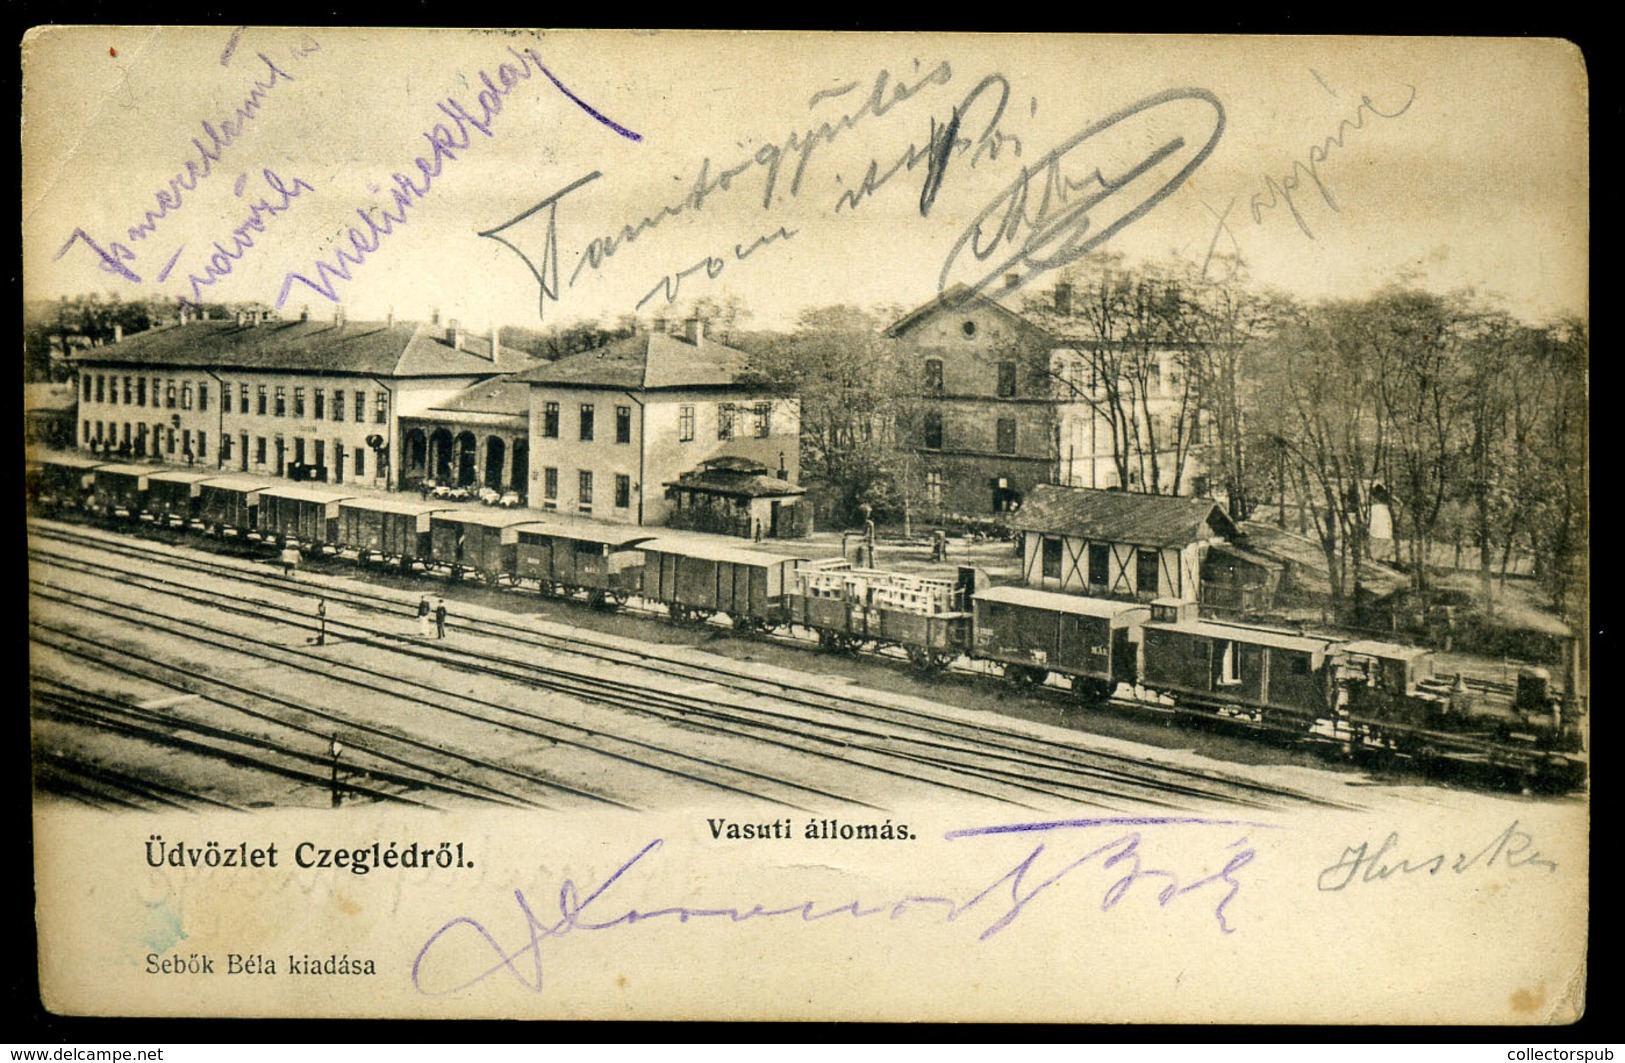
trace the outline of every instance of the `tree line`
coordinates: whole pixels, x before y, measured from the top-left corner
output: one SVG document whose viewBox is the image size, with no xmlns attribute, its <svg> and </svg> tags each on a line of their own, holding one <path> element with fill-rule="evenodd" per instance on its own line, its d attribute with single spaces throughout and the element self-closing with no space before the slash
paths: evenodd
<svg viewBox="0 0 1625 1063">
<path fill-rule="evenodd" d="M 1022 294 L 1018 311 L 1053 337 L 1044 367 L 1058 398 L 1089 405 L 1109 431 L 1112 462 L 1125 489 L 1183 495 L 1199 488 L 1223 500 L 1234 517 L 1296 523 L 1325 555 L 1335 607 L 1355 600 L 1363 566 L 1373 562 L 1373 507 L 1386 507 L 1391 519 L 1394 557 L 1420 592 L 1430 590 L 1429 559 L 1454 549 L 1457 567 L 1476 567 L 1488 608 L 1493 583 L 1525 563 L 1563 614 L 1583 615 L 1589 548 L 1589 330 L 1582 320 L 1530 324 L 1471 294 L 1439 295 L 1400 282 L 1361 299 L 1310 301 L 1252 287 L 1242 275 L 1214 282 L 1187 266 L 1127 265 L 1118 257 L 1096 256 L 1057 272 L 1049 290 Z M 821 491 L 821 508 L 837 523 L 854 520 L 865 505 L 880 516 L 903 520 L 918 512 L 922 371 L 882 330 L 901 316 L 900 309 L 839 306 L 807 310 L 789 332 L 737 334 L 765 372 L 801 398 L 804 478 Z"/>
</svg>

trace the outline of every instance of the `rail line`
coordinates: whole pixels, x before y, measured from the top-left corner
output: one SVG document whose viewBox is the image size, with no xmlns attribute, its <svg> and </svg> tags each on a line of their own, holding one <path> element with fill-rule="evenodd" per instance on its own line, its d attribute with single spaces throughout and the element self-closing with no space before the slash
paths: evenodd
<svg viewBox="0 0 1625 1063">
<path fill-rule="evenodd" d="M 240 769 L 246 769 L 327 791 L 333 789 L 332 757 L 299 749 L 293 745 L 132 705 L 45 675 L 35 678 L 33 695 L 42 716 L 131 738 L 155 746 L 177 750 Z M 428 790 L 471 799 L 482 795 L 445 784 L 432 776 L 411 776 L 374 766 L 347 769 L 339 788 L 344 796 L 429 808 L 437 807 L 405 795 L 404 791 Z M 58 652 L 72 652 L 57 644 Z M 398 788 L 385 789 L 372 783 Z"/>
<path fill-rule="evenodd" d="M 680 710 L 689 722 L 699 714 L 732 726 L 748 726 L 804 737 L 810 723 L 826 729 L 849 748 L 855 740 L 910 763 L 949 767 L 953 772 L 1011 786 L 1032 788 L 1035 778 L 1046 783 L 1039 791 L 1070 797 L 1124 797 L 1123 788 L 1143 791 L 1134 795 L 1140 802 L 1161 795 L 1224 800 L 1266 806 L 1271 800 L 1339 804 L 1292 790 L 1169 765 L 1152 765 L 1125 755 L 1059 746 L 1005 727 L 975 725 L 924 710 L 874 704 L 873 700 L 767 679 L 744 676 L 728 668 L 674 660 L 669 656 L 611 647 L 596 639 L 537 632 L 516 623 L 470 617 L 458 619 L 462 629 L 494 633 L 510 643 L 565 649 L 577 655 L 779 700 L 803 711 L 798 715 L 752 707 L 746 720 L 741 706 L 686 705 Z M 284 594 L 292 591 L 285 580 L 224 563 L 205 563 L 157 549 L 132 546 L 128 541 L 40 527 L 36 536 L 262 586 Z M 373 612 L 410 618 L 410 606 L 386 595 L 323 585 L 320 590 L 329 599 Z M 35 548 L 35 557 L 55 563 L 98 564 Z M 254 605 L 295 613 L 298 623 L 311 623 L 305 614 L 261 599 Z M 141 577 L 159 584 L 193 587 L 159 577 Z M 648 711 L 646 696 L 629 708 Z M 505 669 L 517 663 L 488 657 Z M 588 678 L 578 673 L 564 673 L 575 682 Z M 824 715 L 821 721 L 808 720 L 808 711 Z M 301 594 L 312 593 L 307 585 L 299 585 Z"/>
<path fill-rule="evenodd" d="M 356 625 L 330 620 L 328 628 L 335 636 L 347 629 L 364 634 L 370 644 L 448 667 L 500 677 L 647 714 L 665 708 L 667 718 L 732 735 L 737 733 L 718 722 L 719 712 L 710 701 L 692 696 L 647 691 L 629 692 L 624 685 L 571 672 L 460 651 L 456 652 L 427 650 Z M 869 807 L 868 802 L 742 767 L 732 767 L 671 751 L 644 741 L 612 735 L 602 727 L 591 729 L 461 693 L 453 697 L 530 720 L 543 720 L 555 726 L 574 729 L 587 737 L 603 737 L 741 775 L 809 794 Z M 293 624 L 303 627 L 308 619 L 303 612 L 266 601 L 252 602 L 253 608 L 243 605 L 241 600 L 191 589 L 184 592 L 172 589 L 165 592 L 221 612 L 263 618 L 267 609 L 291 614 Z M 109 614 L 108 607 L 137 613 L 144 627 L 155 627 L 233 651 L 237 648 L 224 643 L 200 625 L 175 620 L 155 611 L 116 603 L 104 597 L 87 596 L 104 607 L 92 610 Z M 956 789 L 979 796 L 1008 800 L 1007 795 L 991 794 L 959 785 L 948 770 L 924 775 L 876 764 L 861 765 L 894 775 Z M 777 743 L 853 764 L 852 756 L 834 752 L 832 747 L 850 754 L 854 749 L 849 741 L 814 740 Z M 815 811 L 784 798 L 698 777 L 691 772 L 682 772 L 687 778 L 748 796 L 788 805 L 803 811 Z M 260 648 L 253 655 L 275 660 L 286 654 L 296 654 L 321 663 L 324 669 L 332 665 L 330 658 L 303 651 L 295 651 L 264 640 L 254 640 Z M 86 607 L 74 597 L 86 597 L 84 591 L 34 580 L 43 598 Z M 535 737 L 558 741 L 629 760 L 625 755 L 609 754 L 601 748 L 539 732 L 482 716 L 474 716 L 481 722 L 506 726 Z M 386 672 L 346 663 L 344 668 L 369 675 L 375 682 L 357 684 L 376 688 L 376 680 L 404 683 Z M 408 699 L 441 711 L 465 712 L 451 709 L 441 701 L 405 694 Z M 89 575 L 94 568 L 109 568 L 92 562 L 67 565 Z M 1039 789 L 1016 780 L 1008 782 L 1009 787 L 1031 790 Z M 176 624 L 195 630 L 177 630 Z M 121 572 L 121 577 L 128 582 L 130 575 Z M 636 761 L 643 766 L 652 766 L 646 761 Z M 306 671 L 318 670 L 305 664 Z"/>
</svg>

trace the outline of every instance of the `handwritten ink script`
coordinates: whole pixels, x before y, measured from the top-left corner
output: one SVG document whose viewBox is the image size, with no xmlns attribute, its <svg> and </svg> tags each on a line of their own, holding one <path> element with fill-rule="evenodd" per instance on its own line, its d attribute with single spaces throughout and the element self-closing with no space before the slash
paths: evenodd
<svg viewBox="0 0 1625 1063">
<path fill-rule="evenodd" d="M 417 174 L 394 172 L 388 197 L 396 212 L 373 203 L 355 208 L 362 227 L 350 226 L 340 238 L 349 242 L 349 250 L 340 245 L 330 260 L 316 258 L 312 271 L 288 271 L 275 304 L 280 309 L 297 282 L 332 302 L 341 301 L 336 286 L 338 280 L 351 281 L 353 268 L 362 267 L 397 227 L 408 224 L 410 210 L 429 198 L 448 163 L 454 163 L 476 143 L 475 134 L 495 140 L 495 119 L 502 114 L 507 97 L 522 84 L 539 74 L 580 110 L 619 136 L 636 142 L 642 136 L 614 121 L 576 95 L 551 71 L 534 48 L 506 49 L 516 62 L 499 62 L 494 79 L 489 69 L 480 72 L 477 79 L 482 86 L 474 96 L 478 117 L 458 98 L 447 96 L 436 107 L 453 125 L 438 122 L 421 134 L 431 147 L 428 155 L 415 158 L 410 166 Z"/>
<path fill-rule="evenodd" d="M 947 290 L 962 269 L 971 271 L 968 297 L 1004 275 L 1013 278 L 1010 287 L 1020 287 L 1042 273 L 1074 262 L 1138 220 L 1180 187 L 1212 153 L 1225 130 L 1225 108 L 1215 95 L 1203 89 L 1187 88 L 1152 94 L 1081 130 L 1023 171 L 978 214 L 948 253 L 939 278 L 939 290 Z M 1137 152 L 1124 148 L 1150 134 L 1153 142 L 1149 151 Z"/>
<path fill-rule="evenodd" d="M 1499 868 L 1555 871 L 1557 865 L 1534 848 L 1534 838 L 1515 821 L 1472 855 L 1460 851 L 1453 861 L 1444 851 L 1420 857 L 1401 855 L 1401 841 L 1397 832 L 1390 832 L 1374 850 L 1368 841 L 1345 848 L 1338 860 L 1319 873 L 1316 886 L 1322 892 L 1341 892 L 1353 885 L 1365 885 L 1424 873 L 1433 878 L 1446 870 L 1460 876 L 1470 871 L 1490 872 Z"/>
<path fill-rule="evenodd" d="M 504 940 L 481 920 L 466 915 L 452 918 L 433 931 L 419 951 L 412 968 L 413 986 L 425 996 L 457 993 L 501 974 L 534 992 L 544 988 L 544 952 L 570 936 L 623 929 L 653 921 L 686 924 L 690 922 L 820 924 L 835 920 L 896 921 L 916 913 L 923 919 L 932 914 L 944 924 L 969 923 L 983 942 L 1006 930 L 1042 897 L 1060 904 L 1063 882 L 1075 887 L 1071 897 L 1106 913 L 1132 899 L 1153 900 L 1164 909 L 1185 898 L 1210 906 L 1215 928 L 1221 935 L 1234 933 L 1231 908 L 1242 888 L 1242 873 L 1257 858 L 1246 831 L 1277 828 L 1265 823 L 1185 817 L 1122 817 L 1072 820 L 965 829 L 946 834 L 947 840 L 1042 835 L 1046 837 L 985 887 L 958 897 L 930 890 L 866 904 L 860 898 L 828 903 L 810 899 L 791 903 L 746 902 L 718 907 L 634 903 L 637 873 L 648 868 L 666 843 L 659 838 L 645 845 L 598 884 L 583 888 L 567 878 L 557 889 L 557 915 L 536 908 L 522 889 L 513 891 L 516 929 Z M 1176 826 L 1199 828 L 1224 842 L 1214 851 L 1180 854 L 1182 859 L 1220 868 L 1201 874 L 1184 873 L 1154 854 L 1147 839 Z M 1076 845 L 1059 845 L 1054 836 L 1082 831 L 1090 840 Z M 471 954 L 477 957 L 470 968 L 463 965 Z"/>
<path fill-rule="evenodd" d="M 1416 101 L 1417 88 L 1408 84 L 1403 102 L 1377 104 L 1369 94 L 1362 94 L 1351 116 L 1341 119 L 1332 133 L 1311 144 L 1302 159 L 1295 159 L 1282 177 L 1264 175 L 1262 190 L 1252 192 L 1248 198 L 1249 214 L 1255 227 L 1263 225 L 1272 212 L 1284 205 L 1299 231 L 1310 240 L 1316 239 L 1295 196 L 1303 188 L 1312 187 L 1324 205 L 1334 213 L 1341 213 L 1341 207 L 1320 169 L 1338 151 L 1349 147 L 1348 135 L 1352 131 L 1366 130 L 1369 118 L 1392 120 L 1405 115 Z M 1237 234 L 1230 226 L 1230 218 L 1235 208 L 1237 198 L 1231 198 L 1222 212 L 1206 207 L 1217 220 L 1202 268 L 1202 275 L 1207 277 L 1216 258 L 1227 257 L 1232 263 L 1228 274 L 1219 280 L 1234 279 L 1240 268 L 1241 245 Z M 1334 98 L 1343 98 L 1312 68 L 1314 79 Z M 1228 244 L 1229 252 L 1222 257 L 1217 250 L 1222 239 Z"/>
</svg>

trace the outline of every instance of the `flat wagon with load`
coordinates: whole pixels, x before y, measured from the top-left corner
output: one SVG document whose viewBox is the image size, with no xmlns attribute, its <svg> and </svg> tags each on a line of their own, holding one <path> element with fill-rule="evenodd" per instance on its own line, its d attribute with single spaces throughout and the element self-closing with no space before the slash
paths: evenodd
<svg viewBox="0 0 1625 1063">
<path fill-rule="evenodd" d="M 902 647 L 916 666 L 942 668 L 970 649 L 972 621 L 971 604 L 977 589 L 977 570 L 962 567 L 957 579 L 924 576 L 856 567 L 840 558 L 807 562 L 793 571 L 788 613 L 793 623 L 816 633 L 823 647 L 847 652 L 866 646 L 871 648 Z"/>
</svg>

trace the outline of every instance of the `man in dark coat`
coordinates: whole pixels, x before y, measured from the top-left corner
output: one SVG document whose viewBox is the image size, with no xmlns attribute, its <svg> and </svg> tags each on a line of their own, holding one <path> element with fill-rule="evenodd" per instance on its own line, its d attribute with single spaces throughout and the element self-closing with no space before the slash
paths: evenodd
<svg viewBox="0 0 1625 1063">
<path fill-rule="evenodd" d="M 443 599 L 437 599 L 436 606 L 434 612 L 436 631 L 436 637 L 444 640 L 446 632 L 445 626 L 447 615 L 447 609 Z"/>
</svg>

